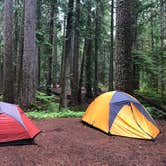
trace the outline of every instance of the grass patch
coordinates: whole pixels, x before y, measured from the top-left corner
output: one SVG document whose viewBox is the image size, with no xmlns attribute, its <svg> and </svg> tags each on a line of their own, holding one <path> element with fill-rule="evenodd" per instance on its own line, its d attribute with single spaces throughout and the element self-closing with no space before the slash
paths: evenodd
<svg viewBox="0 0 166 166">
<path fill-rule="evenodd" d="M 28 117 L 37 119 L 41 119 L 46 118 L 44 119 L 55 118 L 60 118 L 75 117 L 82 117 L 83 113 L 84 112 L 77 112 L 69 110 L 64 110 L 66 111 L 59 112 L 53 111 L 55 112 L 45 111 L 35 111 L 27 112 L 25 113 L 29 116 Z"/>
</svg>

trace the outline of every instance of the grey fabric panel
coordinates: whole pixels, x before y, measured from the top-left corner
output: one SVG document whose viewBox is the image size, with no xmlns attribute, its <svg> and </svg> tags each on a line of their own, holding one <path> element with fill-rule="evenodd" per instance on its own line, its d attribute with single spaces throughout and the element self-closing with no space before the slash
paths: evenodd
<svg viewBox="0 0 166 166">
<path fill-rule="evenodd" d="M 7 103 L 3 102 L 0 102 L 0 113 L 3 113 L 8 115 L 14 118 L 15 119 L 26 129 L 26 128 L 22 120 L 19 112 L 17 108 L 17 105 Z"/>
<path fill-rule="evenodd" d="M 125 101 L 135 102 L 139 102 L 137 100 L 133 98 L 129 95 L 126 93 L 117 91 L 117 93 L 116 91 L 112 98 L 111 103 L 123 102 L 123 101 L 127 102 Z"/>
</svg>

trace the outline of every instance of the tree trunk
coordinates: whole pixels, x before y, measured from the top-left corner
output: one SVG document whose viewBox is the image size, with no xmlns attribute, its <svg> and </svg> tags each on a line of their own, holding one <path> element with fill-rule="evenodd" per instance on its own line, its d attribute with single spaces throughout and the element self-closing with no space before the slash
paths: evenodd
<svg viewBox="0 0 166 166">
<path fill-rule="evenodd" d="M 36 60 L 36 50 L 35 37 L 36 19 L 36 0 L 25 0 L 25 10 L 24 29 L 24 45 L 23 64 L 22 78 L 21 97 L 21 102 L 24 107 L 29 107 L 35 99 L 36 87 L 36 65 L 37 67 Z"/>
<path fill-rule="evenodd" d="M 3 46 L 0 44 L 0 81 L 1 79 L 0 84 L 0 93 L 2 96 L 3 92 Z M 0 34 L 0 43 L 1 43 L 2 43 L 3 39 L 3 34 Z M 3 18 L 3 13 L 1 13 L 0 16 L 0 22 L 2 22 Z M 4 2 L 1 2 L 1 6 L 2 4 Z"/>
<path fill-rule="evenodd" d="M 0 95 L 4 94 L 3 93 L 3 65 L 0 61 L 0 81 L 1 79 L 0 84 Z"/>
<path fill-rule="evenodd" d="M 71 50 L 72 34 L 73 17 L 73 8 L 74 2 L 73 0 L 69 0 L 68 5 L 68 11 L 67 20 L 66 35 L 65 42 L 64 57 L 63 61 L 64 60 L 62 68 L 61 85 L 61 92 L 60 103 L 60 107 L 65 107 L 66 109 L 67 105 L 67 81 L 66 74 L 67 76 L 67 71 L 70 71 L 69 66 L 70 66 L 69 61 L 70 63 L 71 54 Z"/>
<path fill-rule="evenodd" d="M 154 29 L 153 31 L 154 27 L 153 14 L 151 10 L 151 15 L 150 20 L 151 30 L 150 28 L 151 32 L 151 48 L 153 52 L 154 49 Z"/>
<path fill-rule="evenodd" d="M 160 72 L 160 76 L 161 92 L 162 97 L 165 93 L 165 88 L 164 73 L 164 66 L 166 59 L 164 56 L 164 40 L 166 36 L 165 35 L 164 28 L 164 24 L 166 27 L 166 21 L 164 19 L 164 1 L 162 0 L 160 0 L 160 46 L 162 54 L 161 52 L 160 57 L 160 62 L 161 60 L 160 66 L 161 70 Z"/>
<path fill-rule="evenodd" d="M 86 65 L 85 63 L 86 67 L 86 95 L 87 99 L 93 98 L 92 97 L 92 66 L 91 68 L 92 62 L 92 39 L 88 39 L 87 41 L 87 45 L 86 58 Z"/>
<path fill-rule="evenodd" d="M 54 8 L 55 10 L 54 2 L 51 0 L 50 3 L 50 16 L 49 31 L 49 44 L 51 44 L 47 47 L 49 47 L 48 50 L 49 55 L 48 56 L 48 69 L 47 84 L 47 93 L 49 96 L 51 92 L 52 78 L 52 62 L 53 56 L 52 58 L 53 54 L 53 42 L 54 26 Z"/>
<path fill-rule="evenodd" d="M 132 67 L 131 48 L 131 1 L 129 0 L 121 0 L 117 1 L 117 13 L 116 22 L 117 26 L 116 37 L 116 89 L 119 90 L 127 92 L 131 92 L 133 91 L 132 82 Z"/>
<path fill-rule="evenodd" d="M 72 104 L 76 105 L 77 103 L 78 105 L 78 90 L 79 86 L 78 77 L 78 73 L 79 69 L 78 64 L 79 59 L 80 37 L 80 0 L 76 0 L 76 6 L 75 17 L 75 21 L 74 38 L 74 44 L 73 57 L 73 61 L 71 77 L 71 94 Z"/>
<path fill-rule="evenodd" d="M 61 61 L 61 67 L 60 80 L 60 85 L 62 83 L 63 69 L 64 63 L 65 49 L 65 43 L 66 29 L 66 16 L 64 16 L 63 27 L 63 35 L 62 44 L 62 48 Z"/>
<path fill-rule="evenodd" d="M 97 96 L 98 94 L 98 59 L 99 43 L 99 3 L 97 3 L 96 10 L 95 16 L 96 14 L 95 23 L 95 55 L 94 60 L 95 64 L 94 69 L 94 96 Z"/>
<path fill-rule="evenodd" d="M 132 49 L 137 50 L 138 50 L 138 8 L 137 4 L 139 3 L 139 0 L 133 0 L 132 3 L 133 3 L 132 8 Z M 133 60 L 133 89 L 139 89 L 140 71 L 140 69 L 138 63 L 139 59 L 136 57 L 134 57 Z"/>
<path fill-rule="evenodd" d="M 84 67 L 85 57 L 87 46 L 87 41 L 85 40 L 84 48 L 82 58 L 80 72 L 79 82 L 78 97 L 78 103 L 81 104 L 82 100 L 82 89 L 83 81 Z"/>
<path fill-rule="evenodd" d="M 104 86 L 106 83 L 106 41 L 104 40 L 102 44 L 102 62 L 101 66 L 103 67 L 101 67 L 100 78 L 99 79 Z"/>
<path fill-rule="evenodd" d="M 13 15 L 12 9 L 13 1 L 11 0 L 5 0 L 4 11 L 4 60 L 3 71 L 4 69 L 3 77 L 4 81 L 3 86 L 3 100 L 7 102 L 13 103 L 14 102 L 13 83 L 13 79 L 14 79 L 13 75 L 14 71 L 13 64 L 13 58 L 12 43 L 13 45 L 12 36 L 12 30 L 13 25 L 12 18 L 12 13 Z"/>
<path fill-rule="evenodd" d="M 38 67 L 37 76 L 37 87 L 40 88 L 40 84 L 41 80 L 40 81 L 41 77 L 41 68 L 40 70 L 41 66 L 41 48 L 40 43 L 38 43 L 37 48 L 37 57 L 38 65 L 37 69 Z M 42 27 L 41 23 L 42 25 L 41 18 L 41 9 L 42 1 L 41 0 L 37 0 L 37 26 L 36 24 L 37 28 L 36 26 L 37 31 L 41 31 L 41 25 Z"/>
<path fill-rule="evenodd" d="M 85 84 L 86 90 L 86 97 L 87 99 L 92 98 L 92 29 L 91 25 L 92 27 L 91 18 L 91 13 L 89 12 L 88 14 L 87 27 L 86 26 L 87 30 L 87 40 L 86 38 L 87 42 L 86 57 L 85 67 L 86 69 L 85 73 L 86 75 L 86 80 Z M 89 3 L 89 6 L 88 11 L 91 11 L 91 7 Z"/>
<path fill-rule="evenodd" d="M 154 51 L 155 51 L 155 47 L 154 43 L 155 45 L 154 38 L 154 25 L 155 27 L 154 22 L 154 12 L 152 7 L 150 14 L 151 14 L 150 17 L 150 28 L 151 42 L 152 59 L 155 63 L 156 62 L 157 66 L 158 66 L 158 70 L 160 70 L 159 67 L 159 61 L 156 61 L 157 60 L 155 59 L 159 57 L 156 57 Z M 150 84 L 150 85 L 157 93 L 159 89 L 158 90 L 159 86 L 158 84 L 159 82 L 159 76 L 157 75 L 150 75 L 150 81 L 151 79 Z"/>
<path fill-rule="evenodd" d="M 114 80 L 113 75 L 113 71 L 114 73 L 113 68 L 113 64 L 114 50 L 113 46 L 114 44 L 114 38 L 113 34 L 114 30 L 114 0 L 112 0 L 111 9 L 111 29 L 110 38 L 111 42 L 110 49 L 110 62 L 109 66 L 110 64 L 109 71 L 109 90 L 113 90 L 113 78 Z"/>
<path fill-rule="evenodd" d="M 57 51 L 58 47 L 57 49 L 58 43 L 58 35 L 57 37 L 58 33 L 57 35 L 58 32 L 57 32 L 58 16 L 58 7 L 57 0 L 54 1 L 55 6 L 54 19 L 54 27 L 53 42 L 53 73 L 52 77 L 53 81 L 52 81 L 54 86 L 55 86 L 58 80 L 58 68 L 59 70 L 58 63 L 58 49 Z"/>
<path fill-rule="evenodd" d="M 19 7 L 18 9 L 19 4 L 19 0 L 15 0 L 15 6 L 17 6 L 16 10 L 15 8 L 14 19 L 14 38 L 13 45 L 14 49 L 13 47 L 14 56 L 13 57 L 15 66 L 14 64 L 14 85 L 18 84 L 16 82 L 16 67 L 18 52 L 19 37 L 20 26 L 19 23 L 19 14 L 18 16 Z"/>
<path fill-rule="evenodd" d="M 23 6 L 23 11 L 21 23 L 21 27 L 19 36 L 18 47 L 17 65 L 16 66 L 16 90 L 15 97 L 18 103 L 20 103 L 21 99 L 20 96 L 21 98 L 21 93 L 22 77 L 23 62 L 23 58 L 24 42 L 24 19 L 25 3 Z"/>
</svg>

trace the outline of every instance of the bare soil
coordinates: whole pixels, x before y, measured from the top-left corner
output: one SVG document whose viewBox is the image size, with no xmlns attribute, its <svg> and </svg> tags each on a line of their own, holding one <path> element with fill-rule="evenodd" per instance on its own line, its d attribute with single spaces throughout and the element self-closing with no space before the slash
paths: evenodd
<svg viewBox="0 0 166 166">
<path fill-rule="evenodd" d="M 100 131 L 83 124 L 79 118 L 63 118 L 59 119 L 37 120 L 32 120 L 36 125 L 41 128 L 42 132 L 35 138 L 36 145 L 8 146 L 0 146 L 0 166 L 166 166 L 166 121 L 157 121 L 158 126 L 161 131 L 155 142 L 151 141 L 128 138 L 115 136 L 109 136 Z"/>
</svg>

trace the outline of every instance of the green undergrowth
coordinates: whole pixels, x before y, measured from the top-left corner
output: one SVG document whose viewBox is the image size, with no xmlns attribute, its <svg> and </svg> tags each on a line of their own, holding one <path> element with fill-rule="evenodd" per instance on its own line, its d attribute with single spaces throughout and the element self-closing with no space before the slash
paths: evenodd
<svg viewBox="0 0 166 166">
<path fill-rule="evenodd" d="M 156 108 L 151 106 L 147 106 L 146 109 L 151 115 L 153 118 L 161 120 L 166 120 L 166 113 L 164 112 L 160 112 L 156 110 Z"/>
<path fill-rule="evenodd" d="M 64 109 L 62 108 L 60 112 L 59 109 L 59 104 L 55 102 L 57 96 L 53 95 L 49 96 L 47 94 L 38 91 L 36 95 L 36 100 L 32 105 L 31 109 L 30 109 L 25 113 L 29 116 L 28 117 L 37 119 L 48 118 L 59 118 L 76 117 L 82 117 L 84 111 L 82 109 L 78 110 L 77 108 L 77 110 L 71 109 L 73 110 L 68 109 Z"/>
<path fill-rule="evenodd" d="M 76 117 L 82 117 L 83 113 L 84 112 L 77 112 L 69 110 L 64 110 L 60 112 L 53 111 L 55 112 L 45 111 L 35 111 L 27 112 L 25 113 L 29 116 L 28 117 L 37 119 L 52 118 L 61 118 Z"/>
<path fill-rule="evenodd" d="M 146 91 L 135 91 L 135 97 L 143 104 L 146 109 L 151 115 L 153 118 L 163 120 L 161 119 L 166 119 L 166 113 L 161 111 L 158 111 L 155 106 L 153 106 L 150 104 L 145 100 L 138 95 L 140 95 L 146 97 L 150 99 L 154 102 L 156 102 L 160 105 L 166 105 L 166 96 L 162 96 L 153 91 L 148 91 L 148 90 Z"/>
<path fill-rule="evenodd" d="M 56 102 L 58 97 L 54 95 L 49 96 L 42 92 L 40 92 L 38 91 L 36 95 L 36 100 L 32 105 L 31 109 L 27 110 L 26 113 L 30 118 L 40 119 L 51 118 L 58 118 L 77 117 L 82 117 L 82 116 L 88 105 L 89 104 L 80 105 L 71 107 L 68 109 L 64 109 L 62 108 L 60 112 L 59 109 L 59 104 L 55 102 L 55 100 Z M 135 91 L 135 96 L 145 107 L 147 111 L 151 114 L 153 118 L 158 119 L 166 119 L 166 113 L 157 111 L 155 107 L 151 105 L 137 95 L 137 94 L 141 94 L 143 96 L 147 96 L 158 102 L 166 104 L 165 103 L 165 98 L 162 98 L 160 95 L 152 93 L 147 92 L 143 92 L 137 91 L 136 93 Z M 0 96 L 0 100 L 2 97 L 3 96 Z"/>
</svg>

